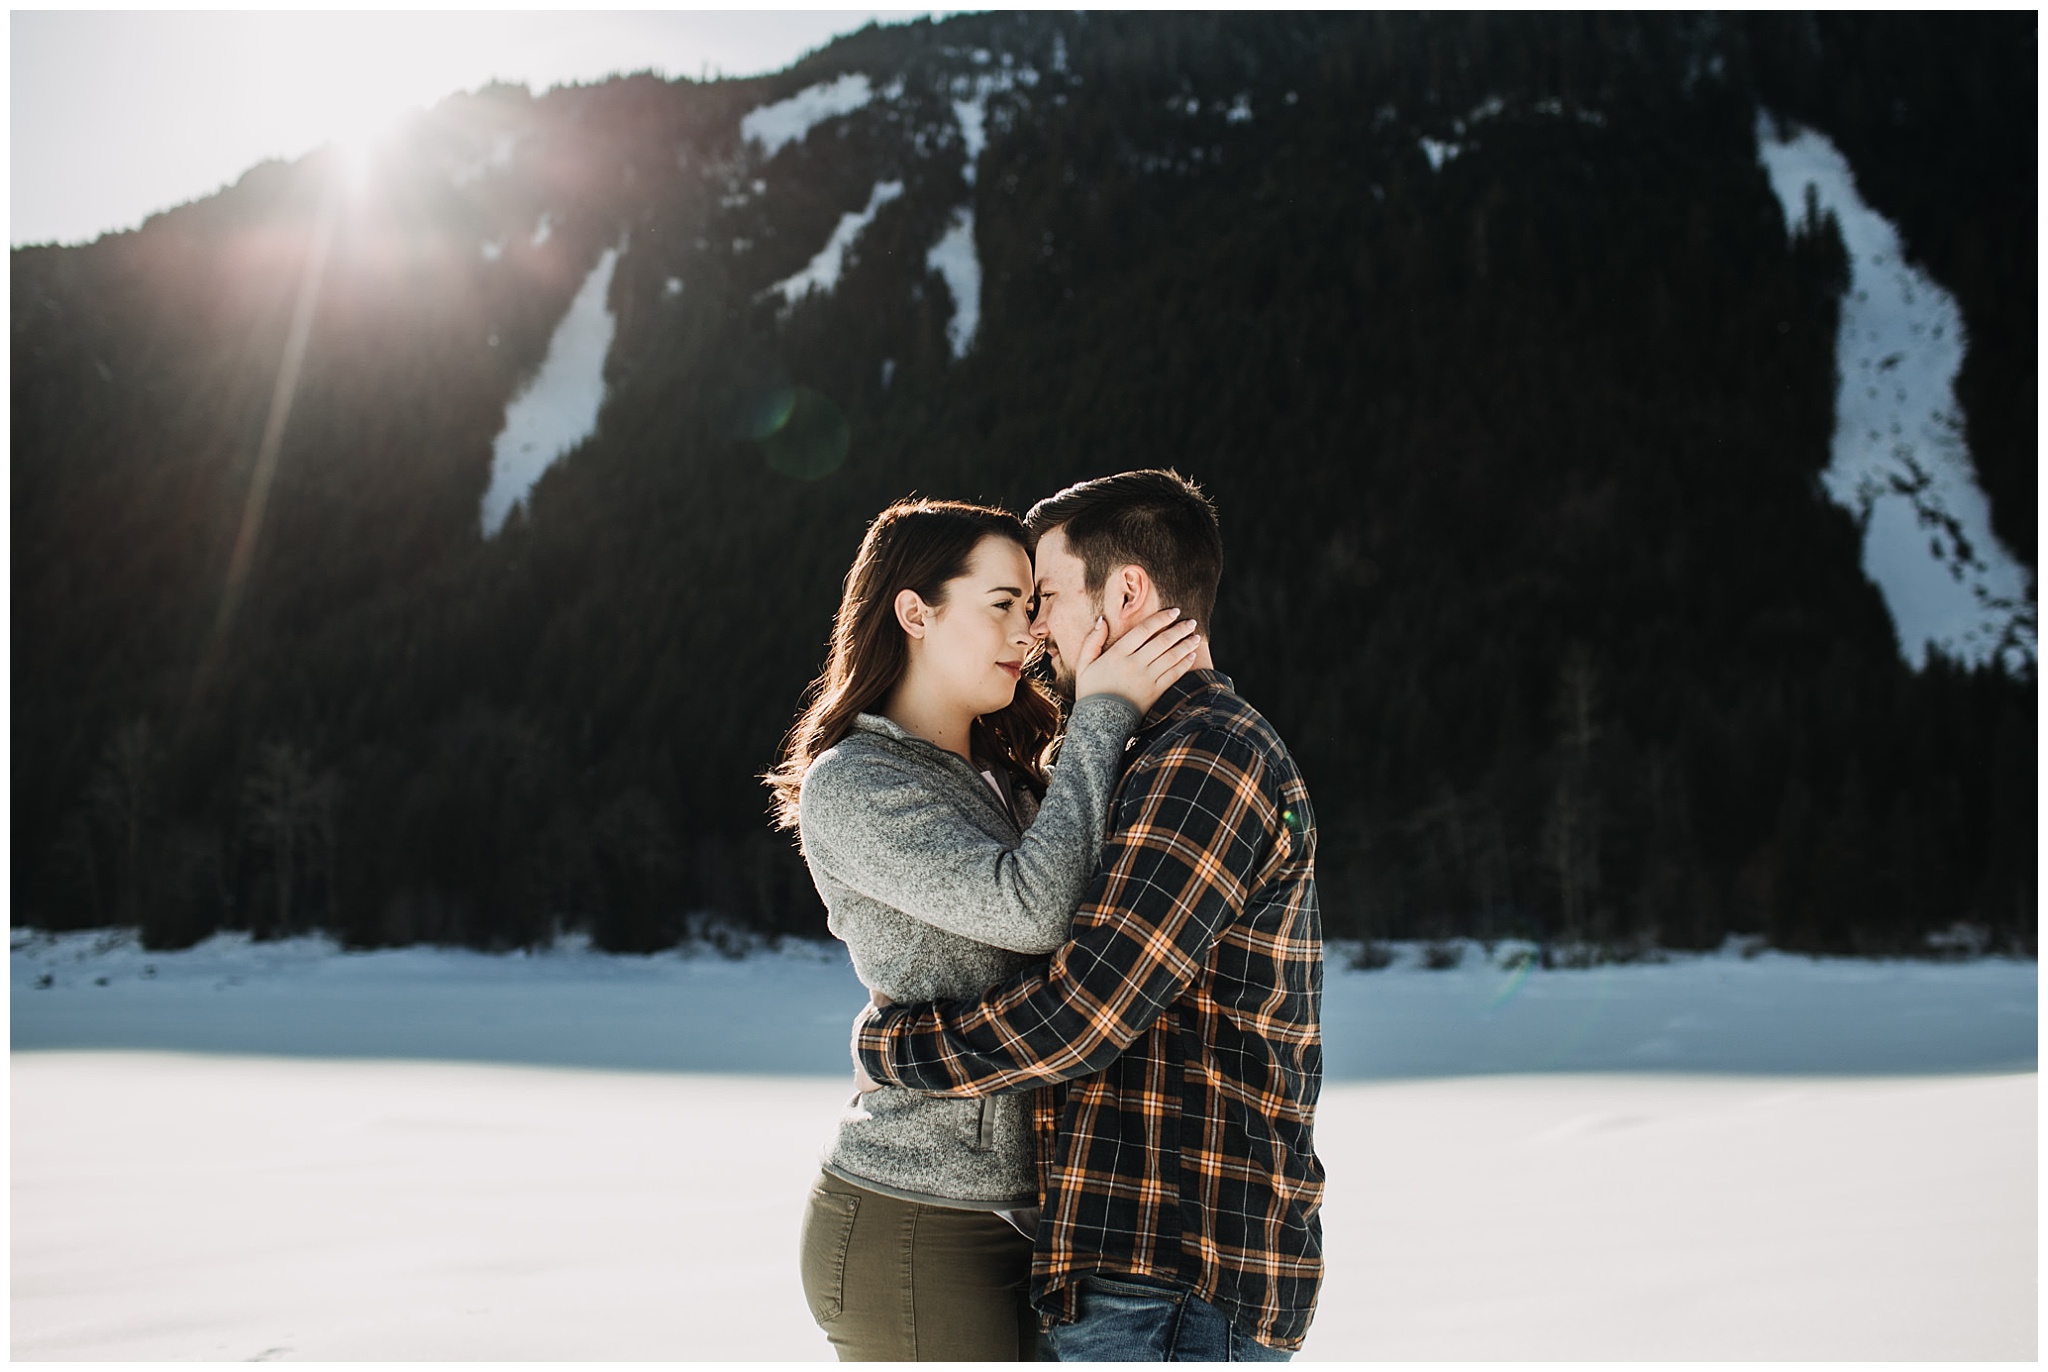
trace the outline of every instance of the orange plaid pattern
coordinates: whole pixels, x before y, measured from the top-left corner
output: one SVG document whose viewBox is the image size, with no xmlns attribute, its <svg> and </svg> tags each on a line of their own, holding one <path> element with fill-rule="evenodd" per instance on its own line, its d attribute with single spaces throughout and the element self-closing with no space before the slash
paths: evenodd
<svg viewBox="0 0 2048 1372">
<path fill-rule="evenodd" d="M 1313 1114 L 1321 1083 L 1322 938 L 1314 877 L 1315 825 L 1306 789 L 1283 741 L 1219 672 L 1191 671 L 1160 700 L 1140 731 L 1112 809 L 1102 864 L 1075 917 L 1071 937 L 1048 964 L 1027 969 L 977 1000 L 875 1011 L 856 1031 L 856 1050 L 871 1077 L 935 1095 L 970 1096 L 1039 1088 L 1033 1107 L 1043 1209 L 1033 1264 L 1032 1300 L 1053 1319 L 1072 1319 L 1072 1279 L 1089 1273 L 1146 1275 L 1188 1286 L 1253 1336 L 1277 1347 L 1298 1348 L 1312 1316 L 1322 1274 L 1320 1214 L 1324 1172 L 1313 1148 Z"/>
</svg>

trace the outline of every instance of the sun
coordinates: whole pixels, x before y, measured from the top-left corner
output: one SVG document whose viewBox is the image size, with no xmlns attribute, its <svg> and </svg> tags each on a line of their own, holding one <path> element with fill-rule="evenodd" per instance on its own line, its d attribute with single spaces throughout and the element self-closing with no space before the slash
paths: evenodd
<svg viewBox="0 0 2048 1372">
<path fill-rule="evenodd" d="M 338 172 L 345 187 L 352 193 L 360 193 L 370 187 L 398 129 L 403 111 L 395 106 L 365 104 L 356 108 L 337 112 L 331 123 L 330 145 L 336 154 Z"/>
</svg>

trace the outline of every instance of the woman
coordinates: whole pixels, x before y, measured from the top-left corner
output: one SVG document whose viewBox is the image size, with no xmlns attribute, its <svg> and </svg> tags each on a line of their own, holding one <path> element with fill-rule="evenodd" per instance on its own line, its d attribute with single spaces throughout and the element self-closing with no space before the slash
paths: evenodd
<svg viewBox="0 0 2048 1372">
<path fill-rule="evenodd" d="M 1050 694 L 1023 671 L 1036 645 L 1030 633 L 1032 572 L 1025 526 L 1008 512 L 952 502 L 901 501 L 874 519 L 845 581 L 828 662 L 769 782 L 781 826 L 795 827 L 834 933 L 847 944 L 861 981 L 893 1002 L 971 997 L 1059 947 L 1095 864 L 1126 741 L 1155 700 L 1196 658 L 1200 637 L 1164 610 L 1103 651 L 1108 629 L 1100 622 L 1084 648 L 1057 772 L 1049 779 L 1043 763 L 1060 721 Z M 809 1306 L 842 1360 L 1033 1360 L 1037 1325 L 1027 1299 L 1037 1188 L 1024 1094 L 975 1100 L 925 1097 L 887 1086 L 854 1097 L 828 1145 L 804 1224 L 801 1273 Z"/>
</svg>

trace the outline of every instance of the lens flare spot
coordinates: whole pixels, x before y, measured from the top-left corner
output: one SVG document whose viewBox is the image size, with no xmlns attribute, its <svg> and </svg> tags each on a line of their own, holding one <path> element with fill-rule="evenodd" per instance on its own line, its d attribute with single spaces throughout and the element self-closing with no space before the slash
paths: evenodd
<svg viewBox="0 0 2048 1372">
<path fill-rule="evenodd" d="M 790 420 L 796 408 L 796 389 L 783 366 L 773 358 L 757 358 L 742 361 L 736 368 L 721 408 L 719 423 L 727 435 L 734 440 L 761 443 L 778 433 Z"/>
<path fill-rule="evenodd" d="M 1533 952 L 1515 958 L 1510 965 L 1508 974 L 1502 981 L 1487 1005 L 1489 1011 L 1499 1010 L 1516 998 L 1526 984 L 1537 960 Z"/>
<path fill-rule="evenodd" d="M 851 442 L 850 428 L 838 407 L 822 395 L 803 387 L 793 390 L 790 405 L 772 431 L 761 442 L 769 467 L 779 473 L 803 480 L 815 480 L 834 472 L 845 462 Z"/>
<path fill-rule="evenodd" d="M 757 442 L 769 440 L 785 428 L 798 407 L 798 393 L 794 387 L 782 386 L 766 390 L 753 405 L 743 422 L 746 437 Z"/>
</svg>

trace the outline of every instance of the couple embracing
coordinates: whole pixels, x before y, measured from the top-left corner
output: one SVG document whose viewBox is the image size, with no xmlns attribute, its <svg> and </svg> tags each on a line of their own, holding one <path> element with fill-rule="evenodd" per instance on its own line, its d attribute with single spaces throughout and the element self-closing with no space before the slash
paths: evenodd
<svg viewBox="0 0 2048 1372">
<path fill-rule="evenodd" d="M 845 582 L 827 664 L 769 782 L 781 824 L 795 829 L 831 923 L 873 999 L 853 1025 L 857 1092 L 828 1144 L 802 1229 L 802 1279 L 810 1309 L 843 1360 L 1281 1361 L 1301 1345 L 1320 1288 L 1322 1169 L 1314 1150 L 1322 957 L 1310 800 L 1287 746 L 1212 663 L 1206 633 L 1221 572 L 1221 534 L 1207 496 L 1174 472 L 1145 470 L 1082 483 L 1038 503 L 1026 517 L 957 502 L 900 501 L 873 520 Z M 1056 690 L 1026 672 L 1042 654 Z"/>
</svg>

